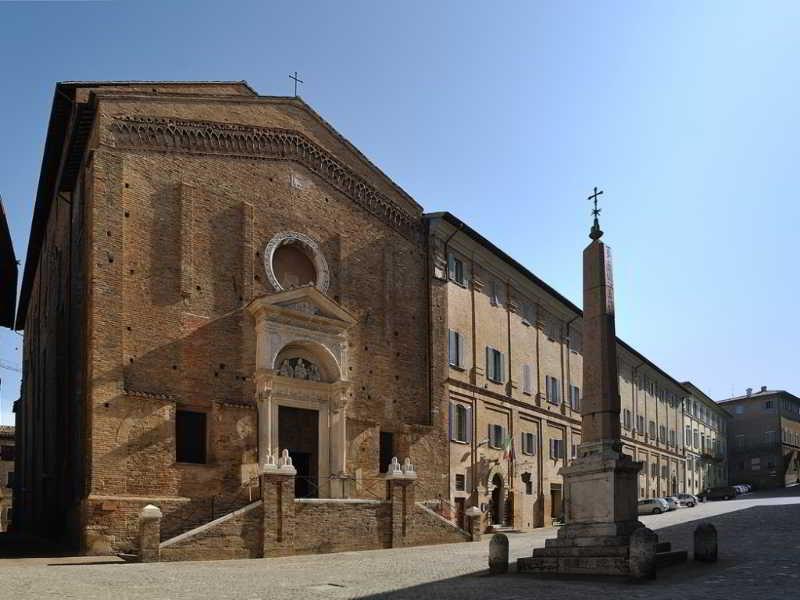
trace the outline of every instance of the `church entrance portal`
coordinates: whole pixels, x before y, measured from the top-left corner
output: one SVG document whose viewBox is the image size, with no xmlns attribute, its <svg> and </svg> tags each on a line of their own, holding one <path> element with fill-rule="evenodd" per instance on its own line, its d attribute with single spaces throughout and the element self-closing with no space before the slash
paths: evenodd
<svg viewBox="0 0 800 600">
<path fill-rule="evenodd" d="M 318 468 L 319 458 L 319 412 L 315 410 L 305 409 L 286 406 L 278 406 L 278 425 L 279 447 L 288 449 L 297 473 L 295 481 L 295 495 L 299 498 L 314 498 L 319 496 Z"/>
</svg>

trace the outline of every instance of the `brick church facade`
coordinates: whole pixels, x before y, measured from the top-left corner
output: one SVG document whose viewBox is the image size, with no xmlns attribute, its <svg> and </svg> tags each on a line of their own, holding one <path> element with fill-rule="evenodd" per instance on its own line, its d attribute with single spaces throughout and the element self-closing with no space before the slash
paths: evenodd
<svg viewBox="0 0 800 600">
<path fill-rule="evenodd" d="M 59 83 L 49 129 L 24 278 L 17 327 L 25 330 L 23 391 L 17 412 L 19 446 L 18 527 L 67 540 L 89 552 L 135 550 L 138 514 L 145 504 L 157 504 L 163 513 L 162 537 L 168 537 L 247 505 L 258 492 L 259 442 L 262 461 L 289 448 L 297 471 L 297 497 L 379 500 L 386 494 L 383 474 L 393 456 L 416 464 L 415 496 L 420 501 L 448 494 L 445 426 L 431 387 L 426 238 L 421 208 L 300 99 L 257 96 L 245 83 Z"/>
<path fill-rule="evenodd" d="M 560 469 L 580 442 L 581 310 L 450 213 L 424 214 L 421 207 L 299 98 L 260 97 L 245 82 L 58 83 L 49 125 L 16 323 L 25 333 L 22 393 L 17 408 L 14 527 L 63 540 L 86 553 L 137 552 L 142 509 L 151 504 L 160 509 L 161 556 L 172 559 L 259 556 L 461 541 L 490 526 L 539 527 L 561 515 Z M 642 497 L 680 492 L 688 488 L 682 423 L 691 391 L 621 340 L 618 345 L 624 450 L 646 464 L 639 478 Z M 293 467 L 290 486 L 281 478 L 287 450 Z"/>
</svg>

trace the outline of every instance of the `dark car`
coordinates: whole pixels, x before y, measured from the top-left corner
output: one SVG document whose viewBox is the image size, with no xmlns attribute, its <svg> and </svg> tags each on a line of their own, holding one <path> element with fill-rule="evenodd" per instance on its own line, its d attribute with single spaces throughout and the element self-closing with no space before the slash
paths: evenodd
<svg viewBox="0 0 800 600">
<path fill-rule="evenodd" d="M 726 500 L 735 498 L 737 495 L 737 489 L 733 486 L 722 486 L 708 489 L 703 492 L 703 500 Z"/>
</svg>

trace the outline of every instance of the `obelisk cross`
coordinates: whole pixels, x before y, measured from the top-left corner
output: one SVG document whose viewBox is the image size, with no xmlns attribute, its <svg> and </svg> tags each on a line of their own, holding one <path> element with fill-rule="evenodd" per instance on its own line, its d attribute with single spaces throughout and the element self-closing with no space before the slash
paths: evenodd
<svg viewBox="0 0 800 600">
<path fill-rule="evenodd" d="M 293 75 L 290 74 L 289 77 L 290 79 L 294 80 L 294 96 L 296 97 L 298 96 L 297 92 L 298 90 L 298 83 L 302 84 L 305 82 L 304 81 L 298 78 L 298 73 L 295 71 Z"/>
<path fill-rule="evenodd" d="M 600 230 L 598 218 L 601 211 L 601 209 L 597 207 L 598 197 L 604 193 L 603 190 L 598 190 L 598 188 L 594 187 L 593 194 L 589 195 L 587 199 L 592 200 L 594 204 L 594 207 L 592 213 L 594 220 L 590 235 L 591 239 L 599 239 L 602 235 L 602 231 Z"/>
</svg>

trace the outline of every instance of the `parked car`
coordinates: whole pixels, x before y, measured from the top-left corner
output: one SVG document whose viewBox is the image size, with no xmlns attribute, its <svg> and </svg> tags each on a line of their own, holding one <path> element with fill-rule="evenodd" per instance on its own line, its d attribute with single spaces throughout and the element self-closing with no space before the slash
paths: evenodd
<svg viewBox="0 0 800 600">
<path fill-rule="evenodd" d="M 681 507 L 678 498 L 674 496 L 668 496 L 663 498 L 662 499 L 668 504 L 668 510 L 675 510 Z"/>
<path fill-rule="evenodd" d="M 704 491 L 705 498 L 709 500 L 726 500 L 735 498 L 738 495 L 735 486 L 721 486 L 708 489 Z"/>
<path fill-rule="evenodd" d="M 734 486 L 739 494 L 744 494 L 748 493 L 752 490 L 752 486 L 748 484 L 736 484 Z"/>
<path fill-rule="evenodd" d="M 638 514 L 658 514 L 669 511 L 669 507 L 666 501 L 661 498 L 654 498 L 650 499 L 638 500 Z"/>
<path fill-rule="evenodd" d="M 689 494 L 679 494 L 675 497 L 677 497 L 678 501 L 681 506 L 689 507 L 693 507 L 700 502 L 697 497 L 693 495 Z"/>
</svg>

